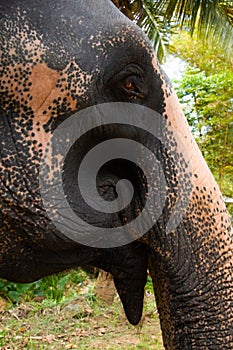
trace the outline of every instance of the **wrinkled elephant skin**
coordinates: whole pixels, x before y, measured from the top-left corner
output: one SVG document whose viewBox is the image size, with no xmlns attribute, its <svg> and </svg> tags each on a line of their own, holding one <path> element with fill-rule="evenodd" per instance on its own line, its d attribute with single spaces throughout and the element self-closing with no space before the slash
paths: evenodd
<svg viewBox="0 0 233 350">
<path fill-rule="evenodd" d="M 138 324 L 142 312 L 144 288 L 149 267 L 153 280 L 155 294 L 166 349 L 233 349 L 233 283 L 232 279 L 233 259 L 232 227 L 218 188 L 191 134 L 176 97 L 166 76 L 158 64 L 149 42 L 140 29 L 120 13 L 110 0 L 45 0 L 2 0 L 0 4 L 1 52 L 1 100 L 0 123 L 1 153 L 0 173 L 1 177 L 0 246 L 0 277 L 19 282 L 30 282 L 46 275 L 80 265 L 91 264 L 112 273 L 128 319 L 133 324 Z M 107 201 L 112 202 L 116 197 L 115 184 L 124 177 L 133 183 L 134 195 L 131 204 L 118 213 L 92 213 L 91 208 L 82 201 L 81 195 L 77 190 L 76 175 L 85 152 L 102 141 L 114 138 L 125 138 L 143 144 L 155 154 L 161 165 L 167 185 L 165 203 L 162 213 L 151 229 L 143 237 L 126 245 L 104 249 L 80 244 L 59 230 L 50 219 L 42 201 L 39 183 L 40 162 L 48 140 L 59 125 L 75 113 L 99 104 L 116 102 L 130 103 L 149 108 L 161 116 L 167 126 L 164 136 L 167 147 L 153 137 L 153 130 L 149 133 L 127 125 L 114 124 L 85 133 L 73 146 L 67 157 L 64 169 L 59 166 L 59 159 L 48 159 L 48 177 L 54 177 L 55 171 L 63 172 L 64 190 L 74 212 L 93 225 L 105 228 L 118 227 L 133 220 L 142 209 L 147 199 L 148 185 L 140 169 L 123 159 L 118 159 L 101 168 L 96 179 L 99 193 Z M 174 212 L 181 218 L 169 232 L 166 226 Z M 184 160 L 180 144 L 174 137 L 177 132 L 182 142 L 183 148 L 188 156 Z M 151 216 L 156 209 L 156 205 L 149 209 Z M 175 206 L 178 198 L 181 204 L 179 208 Z"/>
</svg>

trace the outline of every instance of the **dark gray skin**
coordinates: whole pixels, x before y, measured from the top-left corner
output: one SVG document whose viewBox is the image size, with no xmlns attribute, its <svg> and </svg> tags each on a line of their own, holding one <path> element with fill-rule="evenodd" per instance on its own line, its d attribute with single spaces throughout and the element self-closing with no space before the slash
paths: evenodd
<svg viewBox="0 0 233 350">
<path fill-rule="evenodd" d="M 69 0 L 46 1 L 42 0 L 2 0 L 0 5 L 1 19 L 1 112 L 0 121 L 1 159 L 0 170 L 1 178 L 0 277 L 21 283 L 33 281 L 43 276 L 80 265 L 91 264 L 112 273 L 128 319 L 133 324 L 137 324 L 141 318 L 144 290 L 148 267 L 151 271 L 166 349 L 233 349 L 233 335 L 232 228 L 219 191 L 191 135 L 176 98 L 167 79 L 157 63 L 149 43 L 141 31 L 117 10 L 110 0 L 89 1 Z M 84 152 L 102 140 L 113 137 L 125 137 L 143 143 L 156 154 L 162 165 L 168 186 L 166 203 L 163 213 L 152 229 L 140 240 L 119 248 L 99 249 L 81 245 L 64 236 L 50 221 L 41 200 L 38 177 L 41 155 L 46 143 L 47 136 L 63 121 L 78 110 L 104 102 L 127 102 L 141 104 L 161 114 L 180 134 L 191 159 L 193 174 L 188 172 L 171 134 L 165 134 L 170 146 L 167 151 L 150 136 L 131 127 L 114 126 L 88 134 L 74 146 L 68 156 L 64 172 L 64 187 L 74 211 L 84 219 L 104 227 L 120 226 L 123 222 L 132 220 L 143 206 L 146 199 L 146 183 L 140 171 L 125 163 L 112 163 L 102 169 L 97 179 L 97 186 L 102 196 L 107 200 L 115 199 L 115 185 L 120 178 L 126 177 L 132 181 L 135 191 L 132 206 L 116 214 L 99 216 L 86 207 L 76 189 L 74 173 Z M 193 191 L 187 211 L 178 227 L 168 236 L 165 229 L 174 207 L 177 196 L 176 177 L 182 177 L 187 186 L 192 183 Z"/>
</svg>

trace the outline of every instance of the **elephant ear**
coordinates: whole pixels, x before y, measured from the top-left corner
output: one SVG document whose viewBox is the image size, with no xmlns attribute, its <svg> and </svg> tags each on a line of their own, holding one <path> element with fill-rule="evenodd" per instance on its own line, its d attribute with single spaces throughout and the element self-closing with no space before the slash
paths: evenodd
<svg viewBox="0 0 233 350">
<path fill-rule="evenodd" d="M 116 288 L 122 302 L 124 309 L 126 315 L 129 322 L 134 325 L 138 324 L 141 318 L 143 309 L 144 292 L 144 288 L 147 281 L 147 270 L 148 262 L 147 251 L 145 247 L 141 246 L 135 249 L 136 255 L 133 257 L 128 257 L 121 266 L 122 270 L 121 272 L 114 276 L 114 280 Z"/>
</svg>

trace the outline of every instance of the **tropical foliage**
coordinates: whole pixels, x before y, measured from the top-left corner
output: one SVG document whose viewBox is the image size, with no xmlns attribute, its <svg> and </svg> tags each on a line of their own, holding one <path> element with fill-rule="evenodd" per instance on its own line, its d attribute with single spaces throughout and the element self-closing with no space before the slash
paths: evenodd
<svg viewBox="0 0 233 350">
<path fill-rule="evenodd" d="M 112 0 L 115 5 L 127 16 L 141 26 L 152 41 L 159 60 L 162 61 L 165 54 L 165 49 L 168 45 L 170 36 L 177 28 L 182 28 L 193 34 L 196 28 L 198 31 L 198 35 L 204 40 L 212 43 L 216 42 L 230 53 L 232 49 L 233 35 L 233 1 L 221 0 L 133 0 Z"/>
<path fill-rule="evenodd" d="M 185 113 L 201 150 L 223 193 L 227 197 L 233 198 L 233 66 L 231 60 L 217 47 L 207 48 L 203 51 L 203 43 L 195 37 L 191 39 L 185 32 L 174 39 L 174 44 L 177 54 L 189 63 L 181 81 L 176 82 L 176 86 L 179 98 L 183 105 Z"/>
</svg>

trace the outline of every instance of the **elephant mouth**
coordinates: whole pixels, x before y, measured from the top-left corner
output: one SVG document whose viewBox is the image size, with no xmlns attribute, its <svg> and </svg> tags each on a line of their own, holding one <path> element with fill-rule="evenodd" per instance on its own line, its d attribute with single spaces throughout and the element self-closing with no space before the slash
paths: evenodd
<svg viewBox="0 0 233 350">
<path fill-rule="evenodd" d="M 117 186 L 122 179 L 127 180 L 122 190 L 123 197 L 130 191 L 129 182 L 133 188 L 133 194 L 129 203 L 119 210 L 112 212 L 105 212 L 94 209 L 84 200 L 80 188 L 77 174 L 79 174 L 80 166 L 88 151 L 95 147 L 99 143 L 118 137 L 129 139 L 136 138 L 135 127 L 125 128 L 125 126 L 117 127 L 117 135 L 115 135 L 115 130 L 114 125 L 107 128 L 93 129 L 85 134 L 74 143 L 69 152 L 66 158 L 64 166 L 63 179 L 64 190 L 68 202 L 74 213 L 84 221 L 99 230 L 100 234 L 109 236 L 111 241 L 111 234 L 110 230 L 114 228 L 116 232 L 120 231 L 122 227 L 126 227 L 126 239 L 122 244 L 118 244 L 114 247 L 110 246 L 105 246 L 102 250 L 101 257 L 92 263 L 94 265 L 112 274 L 114 279 L 115 285 L 123 305 L 127 317 L 129 322 L 134 325 L 138 324 L 142 316 L 145 285 L 147 281 L 148 257 L 148 250 L 147 245 L 137 239 L 139 235 L 136 231 L 136 239 L 134 236 L 135 232 L 128 230 L 127 225 L 139 217 L 145 205 L 147 198 L 147 181 L 142 169 L 136 164 L 128 159 L 118 158 L 111 159 L 104 163 L 99 169 L 96 175 L 95 182 L 98 193 L 102 200 L 110 206 L 112 202 L 116 200 L 121 193 L 117 190 Z M 87 182 L 85 188 L 89 186 Z"/>
</svg>

